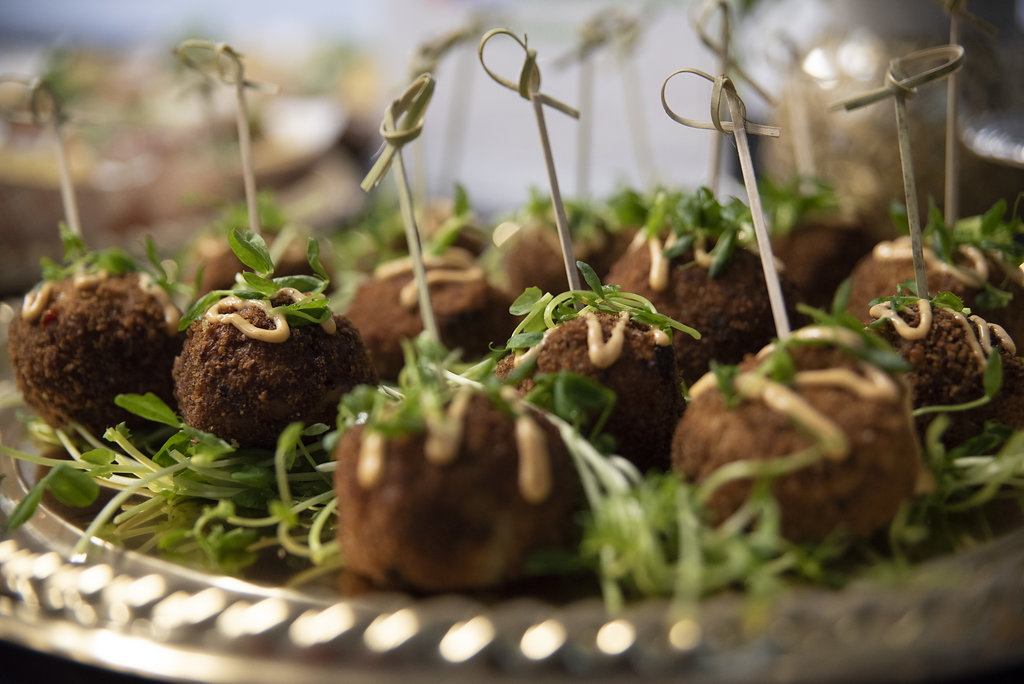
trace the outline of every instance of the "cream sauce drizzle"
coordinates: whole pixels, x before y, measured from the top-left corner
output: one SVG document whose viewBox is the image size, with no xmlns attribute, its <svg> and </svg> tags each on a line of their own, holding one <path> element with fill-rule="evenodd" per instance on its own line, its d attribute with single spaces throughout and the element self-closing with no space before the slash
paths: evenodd
<svg viewBox="0 0 1024 684">
<path fill-rule="evenodd" d="M 475 266 L 461 270 L 441 269 L 430 270 L 425 273 L 428 286 L 439 283 L 467 282 L 480 281 L 484 280 L 484 272 L 482 268 Z M 402 287 L 399 293 L 399 301 L 402 306 L 412 309 L 418 306 L 418 287 L 415 280 L 411 280 Z"/>
<path fill-rule="evenodd" d="M 966 285 L 977 288 L 983 287 L 990 275 L 988 264 L 982 251 L 974 246 L 966 245 L 960 245 L 957 250 L 971 261 L 971 268 L 967 269 L 951 264 L 937 258 L 931 247 L 923 246 L 923 252 L 926 265 L 936 270 L 950 275 Z M 884 241 L 877 244 L 873 249 L 872 254 L 875 259 L 882 260 L 913 260 L 910 236 L 902 236 L 891 241 Z"/>
<path fill-rule="evenodd" d="M 109 273 L 105 270 L 101 270 L 93 274 L 76 274 L 72 279 L 73 288 L 77 290 L 95 286 L 109 277 Z"/>
<path fill-rule="evenodd" d="M 891 302 L 882 302 L 869 309 L 869 315 L 877 319 L 886 319 L 890 320 L 897 334 L 905 339 L 912 340 L 922 339 L 927 336 L 931 328 L 933 317 L 930 301 L 926 299 L 918 299 L 917 304 L 920 317 L 919 323 L 916 327 L 912 326 L 900 316 L 897 312 L 893 311 Z"/>
<path fill-rule="evenodd" d="M 649 286 L 655 291 L 660 292 L 664 291 L 668 288 L 670 269 L 671 265 L 670 261 L 664 257 L 663 251 L 668 248 L 674 239 L 674 236 L 670 236 L 663 244 L 659 238 L 655 237 L 650 238 L 647 242 L 650 254 Z"/>
<path fill-rule="evenodd" d="M 513 388 L 507 387 L 502 389 L 502 397 L 511 404 L 516 414 L 514 432 L 519 462 L 517 474 L 517 482 L 520 493 L 528 503 L 540 504 L 549 497 L 553 486 L 551 468 L 545 433 L 529 413 L 529 408 L 521 401 Z M 441 466 L 451 463 L 458 453 L 462 438 L 466 411 L 474 394 L 473 390 L 467 388 L 456 393 L 442 420 L 427 420 L 428 430 L 424 446 L 424 456 L 431 463 Z M 356 469 L 357 483 L 366 490 L 376 486 L 382 477 L 385 464 L 385 436 L 381 433 L 367 428 L 362 435 Z"/>
<path fill-rule="evenodd" d="M 282 343 L 289 339 L 291 330 L 283 312 L 273 312 L 272 304 L 264 300 L 245 300 L 233 295 L 220 300 L 211 306 L 204 315 L 204 319 L 210 323 L 231 324 L 245 336 L 260 341 L 271 343 Z M 275 327 L 271 329 L 266 329 L 255 326 L 236 311 L 244 305 L 260 309 L 273 323 Z M 272 298 L 276 298 L 282 295 L 290 297 L 294 303 L 306 296 L 295 288 L 280 288 Z M 334 334 L 336 330 L 336 323 L 333 316 L 321 323 L 322 329 L 328 334 Z M 226 307 L 235 310 L 226 313 L 221 310 Z"/>
<path fill-rule="evenodd" d="M 25 295 L 21 314 L 24 321 L 32 322 L 39 318 L 50 302 L 54 290 L 56 286 L 53 281 L 47 281 L 40 288 L 32 290 Z"/>
<path fill-rule="evenodd" d="M 993 350 L 991 337 L 993 332 L 1000 343 L 1011 355 L 1016 355 L 1016 347 L 1012 339 L 1001 325 L 989 323 L 979 315 L 971 315 L 969 320 L 963 313 L 947 309 L 964 331 L 964 336 L 973 356 L 983 370 L 986 365 L 988 356 Z M 891 321 L 897 334 L 905 339 L 912 340 L 924 339 L 930 331 L 934 317 L 930 300 L 919 299 L 917 303 L 921 323 L 916 327 L 911 326 L 896 312 L 892 312 L 891 302 L 883 302 L 871 308 L 869 313 L 876 318 L 884 318 Z"/>
<path fill-rule="evenodd" d="M 849 453 L 849 443 L 843 430 L 826 416 L 817 410 L 799 395 L 783 385 L 754 374 L 742 374 L 736 380 L 737 391 L 745 398 L 759 398 L 770 408 L 779 413 L 786 415 L 812 432 L 828 457 L 834 460 L 840 460 Z M 844 369 L 833 369 L 839 371 Z"/>
<path fill-rule="evenodd" d="M 444 465 L 453 461 L 458 452 L 462 439 L 465 416 L 470 400 L 473 395 L 472 391 L 467 388 L 457 392 L 443 417 L 427 417 L 427 435 L 424 448 L 425 456 L 429 462 L 439 465 Z"/>
<path fill-rule="evenodd" d="M 603 369 L 608 367 L 615 363 L 621 355 L 624 342 L 624 330 L 629 318 L 628 312 L 620 312 L 611 332 L 609 339 L 605 342 L 600 321 L 592 311 L 584 311 L 580 316 L 586 320 L 587 328 L 588 358 L 595 367 Z"/>
<path fill-rule="evenodd" d="M 204 319 L 210 323 L 231 324 L 246 337 L 269 343 L 284 343 L 290 336 L 290 328 L 283 313 L 272 313 L 272 307 L 268 302 L 261 300 L 245 300 L 233 295 L 220 300 L 212 305 L 204 315 Z M 238 313 L 236 310 L 247 304 L 254 308 L 261 309 L 273 323 L 275 327 L 271 329 L 265 329 L 255 326 Z M 234 310 L 227 313 L 221 312 L 225 307 Z"/>
<path fill-rule="evenodd" d="M 173 303 L 165 290 L 154 282 L 150 275 L 144 273 L 139 275 L 139 287 L 146 293 L 158 301 L 163 308 L 164 313 L 165 327 L 167 334 L 172 335 L 177 334 L 180 317 L 180 310 Z"/>
<path fill-rule="evenodd" d="M 519 459 L 518 484 L 520 493 L 527 502 L 538 505 L 547 499 L 552 489 L 552 476 L 545 435 L 533 418 L 524 412 L 517 416 L 515 422 L 515 438 Z"/>
<path fill-rule="evenodd" d="M 385 439 L 382 433 L 371 430 L 365 430 L 362 436 L 356 473 L 357 481 L 363 488 L 368 489 L 378 484 L 383 474 L 384 462 L 384 453 Z"/>
<path fill-rule="evenodd" d="M 760 399 L 773 410 L 786 415 L 812 432 L 828 457 L 835 460 L 844 459 L 849 452 L 849 442 L 841 428 L 787 386 L 773 381 L 755 372 L 744 372 L 735 379 L 735 387 L 741 396 L 748 399 Z M 794 383 L 798 386 L 832 386 L 846 389 L 863 398 L 870 399 L 899 400 L 900 388 L 886 372 L 863 362 L 859 366 L 863 376 L 847 368 L 834 368 L 800 371 L 795 374 Z M 859 347 L 864 343 L 854 331 L 824 326 L 809 326 L 793 332 L 796 339 L 828 341 L 851 347 Z M 690 387 L 691 400 L 718 386 L 717 378 L 713 372 L 708 372 Z M 771 344 L 762 349 L 757 356 L 762 359 L 776 348 Z"/>
</svg>

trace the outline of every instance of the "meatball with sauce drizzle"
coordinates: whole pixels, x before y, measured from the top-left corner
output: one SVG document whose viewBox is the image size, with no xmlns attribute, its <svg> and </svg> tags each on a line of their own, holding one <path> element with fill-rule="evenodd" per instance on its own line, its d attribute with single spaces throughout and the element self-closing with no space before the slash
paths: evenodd
<svg viewBox="0 0 1024 684">
<path fill-rule="evenodd" d="M 1002 363 L 1002 385 L 991 401 L 971 409 L 947 411 L 951 423 L 941 438 L 946 445 L 952 447 L 981 432 L 986 421 L 993 420 L 1015 429 L 1024 428 L 1024 364 L 1018 356 L 1014 341 L 1001 326 L 990 323 L 978 315 L 968 315 L 944 306 L 936 306 L 928 299 L 919 299 L 915 304 L 894 311 L 892 301 L 881 302 L 870 308 L 870 315 L 881 322 L 879 332 L 913 366 L 906 376 L 912 388 L 914 408 L 961 405 L 979 399 L 985 395 L 984 378 L 988 355 L 994 352 L 998 354 Z M 917 425 L 922 438 L 935 413 L 918 416 Z"/>
<path fill-rule="evenodd" d="M 782 534 L 792 541 L 820 541 L 839 529 L 856 538 L 867 537 L 894 518 L 902 502 L 912 497 L 919 484 L 919 448 L 910 413 L 910 391 L 902 379 L 850 354 L 852 349 L 864 349 L 864 337 L 850 329 L 815 326 L 796 330 L 784 345 L 792 361 L 790 380 L 776 380 L 761 367 L 777 352 L 776 343 L 743 361 L 729 381 L 710 372 L 691 387 L 691 401 L 674 435 L 672 451 L 673 467 L 691 481 L 707 484 L 715 478 L 724 478 L 707 493 L 707 505 L 714 521 L 721 522 L 741 508 L 753 487 L 749 474 L 724 477 L 728 470 L 746 463 L 752 469 L 792 461 L 771 482 L 771 492 L 780 510 Z M 728 382 L 733 396 L 723 395 L 722 382 Z"/>
<path fill-rule="evenodd" d="M 303 294 L 291 288 L 283 288 L 270 300 L 245 300 L 232 295 L 213 304 L 205 314 L 190 324 L 181 354 L 173 363 L 174 393 L 186 424 L 242 446 L 274 447 L 280 432 L 292 422 L 334 424 L 340 397 L 360 384 L 376 384 L 377 377 L 357 331 L 346 318 L 336 314 L 321 324 L 290 326 L 284 315 L 271 309 L 300 300 Z"/>
<path fill-rule="evenodd" d="M 441 340 L 448 348 L 461 350 L 465 359 L 481 356 L 489 351 L 491 342 L 505 340 L 515 323 L 508 311 L 510 299 L 488 283 L 483 270 L 468 252 L 453 247 L 441 257 L 425 257 L 425 263 L 432 304 Z M 347 312 L 348 317 L 361 333 L 377 371 L 382 379 L 395 380 L 404 363 L 402 341 L 415 338 L 424 328 L 411 259 L 405 258 L 379 265 L 372 277 L 359 287 Z"/>
<path fill-rule="evenodd" d="M 603 430 L 616 439 L 616 452 L 643 469 L 667 470 L 669 449 L 674 428 L 684 408 L 680 380 L 670 339 L 661 329 L 631 320 L 627 311 L 616 315 L 585 310 L 581 315 L 549 329 L 541 342 L 525 352 L 506 356 L 495 369 L 499 377 L 506 378 L 524 363 L 536 361 L 535 371 L 518 386 L 524 394 L 534 387 L 533 374 L 570 371 L 597 381 L 616 393 L 616 401 Z"/>
<path fill-rule="evenodd" d="M 460 388 L 446 406 L 441 420 L 427 420 L 424 428 L 385 434 L 372 424 L 358 425 L 342 434 L 336 450 L 335 488 L 337 492 L 339 540 L 346 567 L 380 587 L 431 592 L 479 589 L 506 584 L 522 577 L 527 556 L 534 551 L 568 545 L 574 534 L 573 519 L 579 504 L 579 486 L 573 463 L 554 425 L 506 389 L 500 398 L 469 388 Z"/>
<path fill-rule="evenodd" d="M 135 423 L 136 418 L 113 403 L 117 394 L 153 392 L 167 402 L 172 402 L 171 366 L 183 342 L 178 330 L 179 311 L 162 288 L 146 274 L 132 273 L 114 276 L 102 271 L 90 274 L 81 274 L 59 281 L 47 281 L 27 294 L 9 329 L 9 352 L 17 383 L 27 405 L 50 426 L 63 427 L 74 421 L 99 437 L 109 427 L 124 421 Z"/>
</svg>

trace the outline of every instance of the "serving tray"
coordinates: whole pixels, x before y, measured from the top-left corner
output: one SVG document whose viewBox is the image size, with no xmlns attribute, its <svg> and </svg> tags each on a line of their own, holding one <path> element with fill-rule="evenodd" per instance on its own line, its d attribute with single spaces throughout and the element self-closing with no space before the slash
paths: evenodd
<svg viewBox="0 0 1024 684">
<path fill-rule="evenodd" d="M 970 675 L 1024 663 L 1024 530 L 1017 530 L 969 551 L 922 564 L 902 582 L 859 581 L 839 591 L 807 587 L 791 588 L 768 607 L 734 593 L 706 599 L 698 615 L 672 620 L 667 600 L 650 600 L 609 616 L 598 597 L 558 604 L 530 597 L 491 601 L 456 595 L 422 598 L 384 592 L 350 599 L 323 587 L 300 591 L 208 574 L 98 541 L 86 558 L 70 558 L 82 530 L 45 505 L 16 532 L 0 531 L 0 639 L 87 664 L 150 677 L 218 684 L 300 682 L 444 680 L 454 682 L 493 679 L 632 681 L 639 675 L 699 682 L 832 682 L 856 680 L 912 681 Z M 32 470 L 0 455 L 0 522 L 4 522 L 30 485 Z M 28 449 L 14 408 L 0 408 L 0 437 L 7 446 Z M 14 390 L 5 352 L 0 363 L 0 395 Z M 0 350 L 5 350 L 5 326 L 0 322 Z"/>
</svg>

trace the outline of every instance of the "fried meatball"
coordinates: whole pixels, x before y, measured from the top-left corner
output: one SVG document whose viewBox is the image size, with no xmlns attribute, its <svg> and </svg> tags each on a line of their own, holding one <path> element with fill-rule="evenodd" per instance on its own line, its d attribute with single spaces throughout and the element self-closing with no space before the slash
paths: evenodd
<svg viewBox="0 0 1024 684">
<path fill-rule="evenodd" d="M 575 536 L 573 519 L 579 504 L 579 486 L 574 466 L 555 428 L 544 418 L 520 403 L 517 417 L 495 405 L 486 394 L 472 393 L 460 420 L 461 437 L 450 461 L 439 463 L 425 457 L 427 432 L 415 432 L 383 438 L 377 453 L 368 450 L 367 443 L 374 436 L 362 424 L 344 433 L 337 446 L 335 479 L 340 546 L 348 568 L 382 587 L 437 592 L 483 588 L 507 583 L 522 576 L 527 555 L 541 549 L 566 546 Z M 517 445 L 519 419 L 529 421 L 540 430 L 543 446 L 539 452 L 524 453 Z M 550 488 L 541 491 L 522 484 L 529 468 L 549 473 Z M 377 477 L 367 478 L 365 459 L 380 457 Z"/>
<path fill-rule="evenodd" d="M 648 245 L 634 243 L 628 252 L 612 266 L 607 281 L 649 299 L 659 312 L 696 329 L 701 333 L 700 341 L 683 334 L 675 335 L 673 342 L 678 366 L 683 379 L 688 385 L 696 382 L 708 369 L 711 359 L 726 364 L 739 362 L 745 354 L 755 351 L 771 341 L 776 334 L 763 272 L 758 255 L 738 248 L 723 271 L 715 278 L 710 278 L 708 269 L 692 262 L 693 252 L 689 251 L 674 260 L 670 268 L 667 286 L 664 290 L 654 290 L 650 283 L 651 257 Z M 779 274 L 791 324 L 797 325 L 800 319 L 795 312 L 796 292 L 784 274 Z"/>
<path fill-rule="evenodd" d="M 890 309 L 884 304 L 872 309 L 875 315 L 884 316 L 887 322 L 879 329 L 880 333 L 913 367 L 906 377 L 912 388 L 914 407 L 958 405 L 984 397 L 983 379 L 987 353 L 993 348 L 998 350 L 1003 365 L 1003 382 L 1000 390 L 990 402 L 970 410 L 947 412 L 951 422 L 943 437 L 943 443 L 952 447 L 981 432 L 986 421 L 995 420 L 1016 429 L 1024 428 L 1024 364 L 1018 356 L 1012 339 L 977 316 L 966 317 L 949 309 L 925 303 L 926 319 L 931 317 L 925 335 L 917 339 L 914 331 L 921 330 L 921 302 L 901 310 L 898 314 L 901 323 L 892 321 Z M 924 414 L 915 420 L 921 437 L 936 414 Z M 988 340 L 987 348 L 978 337 Z"/>
<path fill-rule="evenodd" d="M 611 364 L 604 367 L 595 364 L 588 341 L 589 316 L 582 316 L 562 323 L 549 331 L 536 351 L 535 373 L 552 373 L 569 371 L 594 379 L 616 393 L 616 402 L 603 430 L 616 439 L 616 452 L 631 461 L 642 470 L 652 469 L 667 470 L 672 433 L 684 407 L 680 381 L 673 350 L 668 344 L 667 336 L 661 341 L 650 326 L 632 321 L 625 321 L 621 354 Z M 610 340 L 619 322 L 615 315 L 599 313 L 592 316 L 599 323 L 602 340 Z M 509 355 L 500 362 L 496 372 L 501 377 L 507 377 L 516 367 L 515 355 Z M 522 381 L 519 388 L 524 393 L 529 392 L 535 384 L 531 376 Z"/>
<path fill-rule="evenodd" d="M 441 340 L 448 348 L 461 350 L 464 358 L 474 358 L 488 353 L 490 342 L 506 340 L 516 323 L 508 311 L 512 300 L 488 283 L 481 269 L 468 256 L 469 262 L 459 256 L 453 269 L 441 263 L 427 265 L 428 274 L 433 271 L 451 272 L 456 274 L 450 279 L 439 278 L 429 284 L 431 300 Z M 392 269 L 384 265 L 356 291 L 347 316 L 359 330 L 377 371 L 382 379 L 394 380 L 405 363 L 401 342 L 418 336 L 424 328 L 411 268 Z"/>
<path fill-rule="evenodd" d="M 171 367 L 183 341 L 177 330 L 178 311 L 156 285 L 141 286 L 138 273 L 114 277 L 82 276 L 45 284 L 26 298 L 26 304 L 13 319 L 9 332 L 9 354 L 20 392 L 34 412 L 53 427 L 61 427 L 74 420 L 96 435 L 102 435 L 106 428 L 124 421 L 133 423 L 138 419 L 113 404 L 116 394 L 153 392 L 169 403 L 173 402 Z M 37 315 L 30 314 L 34 304 L 40 308 Z"/>
<path fill-rule="evenodd" d="M 955 255 L 954 263 L 960 273 L 956 274 L 946 265 L 938 260 L 930 250 L 925 248 L 925 263 L 929 289 L 932 294 L 948 290 L 961 298 L 966 306 L 1005 328 L 1014 340 L 1024 339 L 1024 291 L 1019 270 L 1000 263 L 974 249 L 959 249 Z M 848 311 L 866 323 L 870 323 L 869 302 L 876 298 L 890 296 L 896 292 L 898 284 L 915 278 L 908 237 L 878 243 L 872 251 L 858 262 L 851 275 L 852 280 Z M 978 296 L 983 292 L 985 281 L 1012 294 L 1013 298 L 1006 307 L 989 309 L 979 308 Z"/>
<path fill-rule="evenodd" d="M 851 223 L 816 222 L 798 225 L 790 232 L 772 239 L 773 252 L 784 265 L 786 276 L 793 284 L 803 302 L 821 309 L 829 309 L 836 289 L 850 274 L 860 259 L 870 252 L 875 243 L 875 238 L 863 224 Z"/>
<path fill-rule="evenodd" d="M 514 297 L 520 295 L 527 287 L 536 286 L 543 292 L 559 293 L 568 290 L 564 261 L 557 234 L 553 228 L 531 227 L 522 230 L 502 245 L 502 262 L 507 284 L 506 289 Z M 592 267 L 599 277 L 604 278 L 612 264 L 624 253 L 634 236 L 635 231 L 624 230 L 617 232 L 598 230 L 583 240 L 574 240 L 574 256 Z"/>
<path fill-rule="evenodd" d="M 849 448 L 777 477 L 770 489 L 779 506 L 783 534 L 792 541 L 819 541 L 838 528 L 855 537 L 867 537 L 893 518 L 902 502 L 914 494 L 920 457 L 909 409 L 909 391 L 904 383 L 893 381 L 891 397 L 872 397 L 835 382 L 798 382 L 789 388 L 819 416 L 840 430 Z M 743 397 L 735 407 L 727 405 L 712 376 L 696 391 L 674 435 L 672 449 L 673 467 L 691 481 L 702 482 L 723 466 L 739 461 L 766 461 L 796 453 L 818 444 L 807 422 L 768 405 L 762 392 Z M 862 374 L 859 364 L 836 346 L 790 346 L 797 372 L 839 368 Z M 743 504 L 752 489 L 750 479 L 737 479 L 717 487 L 707 504 L 715 522 L 723 521 Z M 763 361 L 753 356 L 740 366 L 741 371 L 751 371 Z"/>
<path fill-rule="evenodd" d="M 281 431 L 292 422 L 334 424 L 340 397 L 360 384 L 376 384 L 377 377 L 357 330 L 343 316 L 335 315 L 333 332 L 320 325 L 293 326 L 284 342 L 269 342 L 249 337 L 229 322 L 218 322 L 202 317 L 190 324 L 181 354 L 173 361 L 174 392 L 182 416 L 187 424 L 243 447 L 274 447 Z M 272 329 L 276 327 L 263 309 L 247 299 L 234 311 L 259 329 Z"/>
</svg>

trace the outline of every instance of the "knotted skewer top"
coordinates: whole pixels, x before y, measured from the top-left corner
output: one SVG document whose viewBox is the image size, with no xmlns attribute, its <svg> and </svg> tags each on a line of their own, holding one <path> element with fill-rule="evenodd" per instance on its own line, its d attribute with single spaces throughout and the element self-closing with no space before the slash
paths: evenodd
<svg viewBox="0 0 1024 684">
<path fill-rule="evenodd" d="M 423 129 L 425 112 L 434 92 L 435 81 L 428 72 L 417 77 L 400 97 L 396 98 L 386 109 L 379 130 L 384 142 L 383 147 L 377 160 L 362 182 L 361 187 L 365 192 L 379 184 L 390 168 L 395 153 L 403 146 L 419 137 Z"/>
<path fill-rule="evenodd" d="M 772 137 L 779 137 L 781 130 L 777 127 L 754 123 L 747 120 L 745 104 L 739 96 L 731 79 L 726 76 L 714 77 L 698 69 L 684 68 L 676 71 L 669 75 L 664 82 L 661 91 L 661 100 L 666 114 L 676 122 L 688 127 L 709 130 L 717 130 L 724 133 L 733 134 L 735 130 L 734 122 L 730 120 L 722 121 L 721 114 L 724 93 L 725 100 L 724 104 L 732 104 L 747 133 Z M 711 115 L 711 122 L 698 121 L 677 115 L 667 102 L 666 91 L 669 81 L 681 74 L 693 74 L 712 82 L 713 86 L 710 111 Z"/>
<path fill-rule="evenodd" d="M 886 84 L 882 87 L 832 105 L 831 110 L 844 109 L 850 111 L 892 97 L 909 98 L 914 96 L 918 87 L 947 76 L 961 68 L 964 60 L 964 48 L 960 45 L 941 45 L 918 50 L 890 61 L 886 76 Z"/>
<path fill-rule="evenodd" d="M 493 80 L 507 88 L 516 92 L 523 98 L 531 101 L 536 100 L 566 114 L 575 119 L 579 119 L 579 111 L 571 106 L 540 92 L 541 76 L 540 70 L 536 62 L 536 50 L 529 48 L 526 37 L 522 39 L 507 29 L 498 28 L 488 31 L 481 39 L 478 51 L 479 59 L 484 70 Z M 497 35 L 508 35 L 525 50 L 526 56 L 520 74 L 518 82 L 514 82 L 497 74 L 488 67 L 484 59 L 484 49 L 486 44 Z"/>
</svg>

